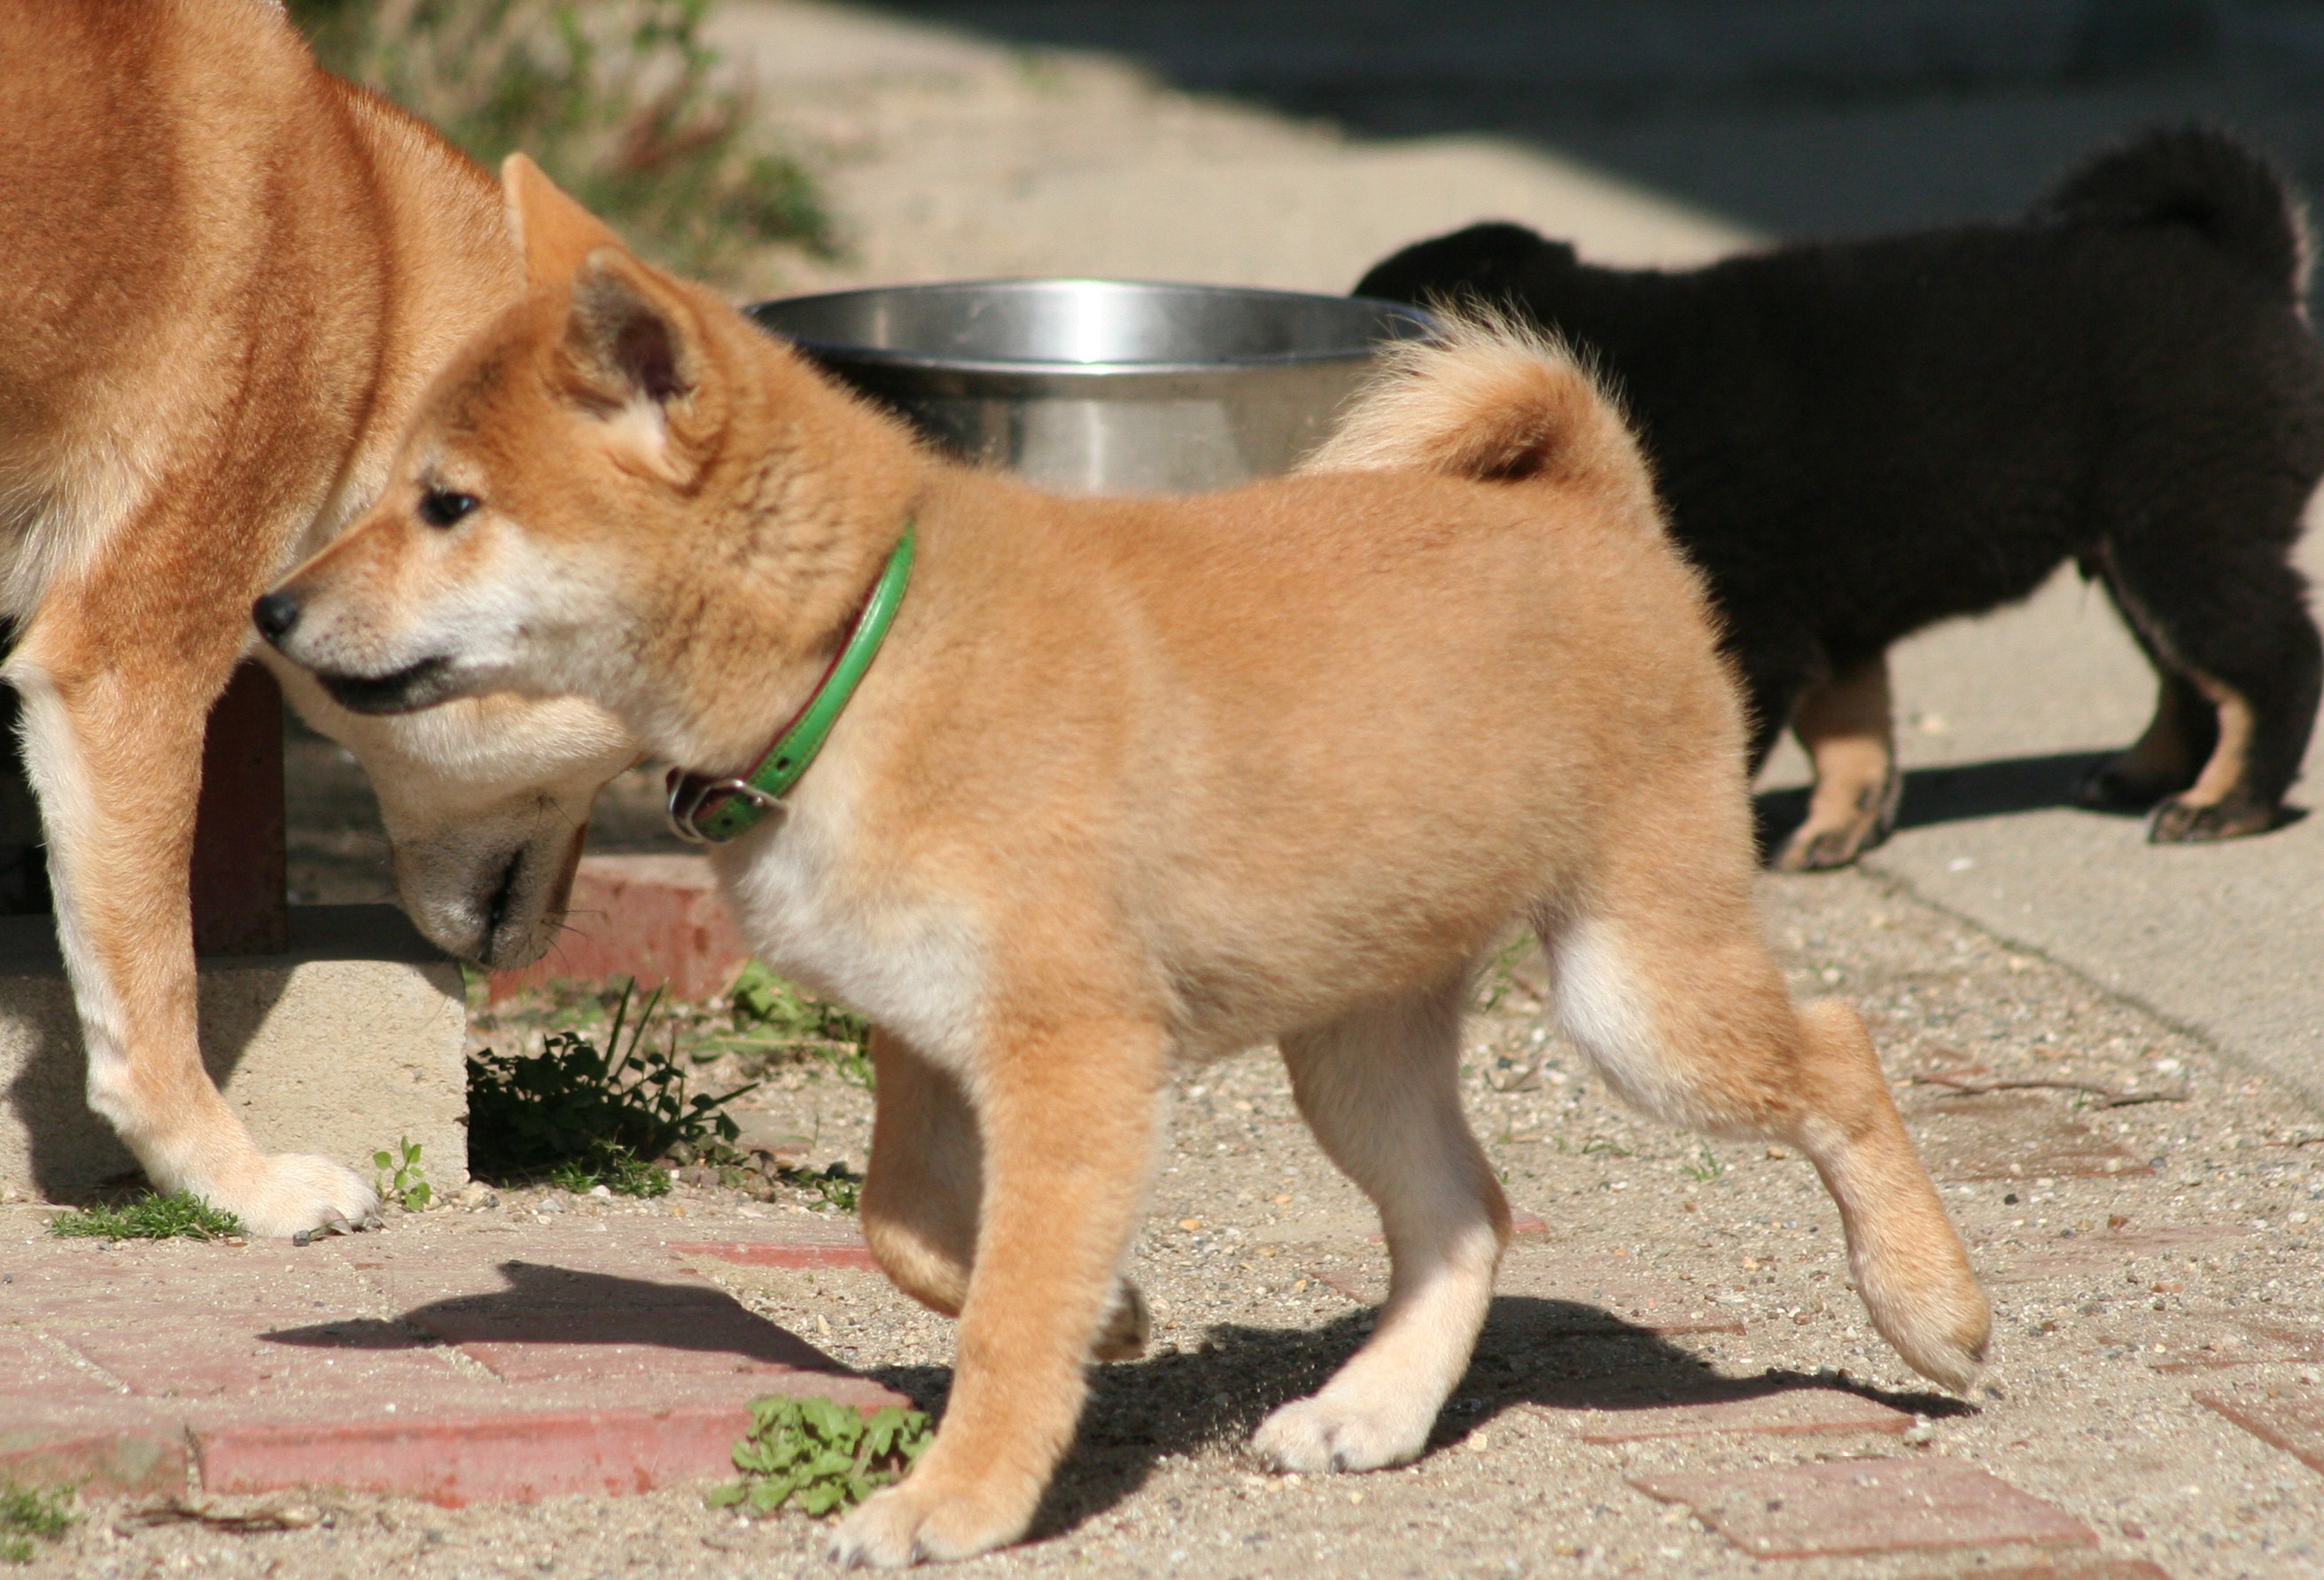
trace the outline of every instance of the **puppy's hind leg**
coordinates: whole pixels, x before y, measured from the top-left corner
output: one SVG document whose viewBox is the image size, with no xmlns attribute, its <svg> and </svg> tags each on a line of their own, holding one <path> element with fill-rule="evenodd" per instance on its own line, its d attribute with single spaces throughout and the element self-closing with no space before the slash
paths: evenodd
<svg viewBox="0 0 2324 1580">
<path fill-rule="evenodd" d="M 2191 786 L 2217 745 L 2218 721 L 2210 703 L 2190 681 L 2171 670 L 2141 638 L 2158 670 L 2157 701 L 2148 725 L 2133 745 L 2092 771 L 2079 787 L 2076 799 L 2084 807 L 2105 811 L 2145 812 L 2165 798 Z"/>
<path fill-rule="evenodd" d="M 1562 1025 L 1624 1099 L 1664 1120 L 1721 1135 L 1780 1140 L 1799 1147 L 1813 1162 L 1840 1209 L 1856 1281 L 1877 1328 L 1916 1371 L 1958 1391 L 1975 1379 L 1989 1336 L 1989 1314 L 1961 1244 L 1912 1147 L 1861 1022 L 1845 1005 L 1825 1001 L 1796 1012 L 1760 938 L 1745 882 L 1711 878 L 1670 857 L 1684 831 L 1673 829 L 1654 871 L 1601 883 L 1588 914 L 1560 919 L 1544 931 L 1557 978 L 1557 1012 Z"/>
<path fill-rule="evenodd" d="M 1776 857 L 1775 866 L 1784 871 L 1821 871 L 1845 866 L 1884 840 L 1894 827 L 1902 785 L 1894 753 L 1891 691 L 1885 653 L 1842 668 L 1799 698 L 1792 726 L 1813 763 L 1814 785 L 1806 818 Z"/>
<path fill-rule="evenodd" d="M 2198 759 L 2191 783 L 2157 785 L 2172 792 L 2155 807 L 2148 836 L 2158 844 L 2207 841 L 2268 831 L 2280 822 L 2282 799 L 2297 777 L 2324 688 L 2324 644 L 2308 611 L 2305 577 L 2284 560 L 2282 548 L 2222 528 L 2190 546 L 2186 534 L 2125 536 L 2110 543 L 2102 559 L 2109 590 L 2165 679 L 2165 706 L 2179 712 L 2180 755 Z"/>
<path fill-rule="evenodd" d="M 1420 1453 L 1443 1402 L 1465 1370 L 1489 1302 L 1495 1269 L 1509 1231 L 1508 1206 L 1464 1120 L 1456 1081 L 1464 975 L 1426 993 L 1369 1008 L 1325 1028 L 1282 1039 L 1298 1105 L 1327 1153 L 1379 1206 L 1392 1266 L 1389 1293 L 1372 1337 L 1316 1395 L 1280 1407 L 1258 1428 L 1253 1446 L 1280 1469 L 1297 1471 L 1363 1470 L 1409 1461 Z"/>
</svg>

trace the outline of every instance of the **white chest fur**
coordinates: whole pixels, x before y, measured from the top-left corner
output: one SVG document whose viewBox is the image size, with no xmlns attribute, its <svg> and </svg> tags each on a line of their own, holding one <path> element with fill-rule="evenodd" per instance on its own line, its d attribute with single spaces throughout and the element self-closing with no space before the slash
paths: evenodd
<svg viewBox="0 0 2324 1580">
<path fill-rule="evenodd" d="M 860 859 L 860 836 L 841 764 L 824 762 L 793 796 L 786 816 L 713 853 L 713 862 L 746 941 L 768 966 L 862 1013 L 936 1063 L 964 1070 L 976 1048 L 984 997 L 984 954 L 973 916 L 965 905 Z"/>
</svg>

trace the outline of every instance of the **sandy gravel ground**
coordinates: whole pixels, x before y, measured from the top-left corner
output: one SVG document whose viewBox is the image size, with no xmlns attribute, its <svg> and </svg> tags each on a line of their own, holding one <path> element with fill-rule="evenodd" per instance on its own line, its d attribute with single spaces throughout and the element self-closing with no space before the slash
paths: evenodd
<svg viewBox="0 0 2324 1580">
<path fill-rule="evenodd" d="M 1504 1295 L 1429 1455 L 1414 1467 L 1349 1478 L 1263 1475 L 1240 1446 L 1267 1409 L 1314 1386 L 1362 1339 L 1368 1310 L 1318 1278 L 1376 1260 L 1366 1206 L 1307 1139 L 1273 1057 L 1254 1053 L 1187 1076 L 1135 1268 L 1159 1317 L 1150 1357 L 1097 1369 L 1084 1431 L 1031 1546 L 970 1566 L 968 1573 L 1743 1575 L 1765 1567 L 1625 1477 L 1858 1455 L 1959 1457 L 2080 1516 L 2111 1555 L 2153 1558 L 2175 1576 L 2312 1574 L 2324 1560 L 2324 1481 L 2190 1400 L 2197 1390 L 2306 1394 L 2319 1373 L 2307 1359 L 2163 1372 L 2172 1356 L 2232 1361 L 2241 1317 L 2315 1327 L 2324 1317 L 2312 1248 L 2324 1204 L 2324 1129 L 2287 1096 L 2041 959 L 2014 952 L 1868 876 L 1766 880 L 1768 924 L 1798 993 L 1843 993 L 1871 1014 L 1899 1098 L 1941 1177 L 1978 1151 L 1961 1114 L 2021 1140 L 2071 1122 L 2135 1170 L 2117 1177 L 1954 1180 L 1942 1187 L 1997 1305 L 1996 1365 L 1967 1402 L 1930 1392 L 1873 1335 L 1847 1282 L 1833 1212 L 1803 1161 L 1638 1123 L 1607 1099 L 1530 996 L 1538 966 L 1518 953 L 1483 983 L 1465 1067 L 1471 1117 L 1517 1202 L 1551 1225 L 1512 1252 L 1512 1270 L 1545 1259 L 1582 1285 L 1600 1274 L 1679 1288 L 1743 1333 L 1564 1332 L 1556 1292 Z M 311 1529 L 239 1534 L 192 1523 L 143 1525 L 128 1506 L 101 1506 L 34 1574 L 755 1575 L 816 1571 L 823 1528 L 799 1516 L 743 1526 L 681 1492 L 451 1511 L 386 1500 L 326 1498 Z M 1728 1437 L 1608 1446 L 1576 1439 L 1576 1410 L 1700 1389 L 1707 1376 L 1840 1388 L 1924 1418 L 1906 1437 Z M 932 1406 L 945 1389 L 951 1325 L 908 1305 L 873 1274 L 733 1270 L 721 1276 L 740 1299 Z M 764 1093 L 752 1128 L 815 1138 L 808 1160 L 862 1163 L 869 1104 L 857 1088 L 803 1072 Z M 634 1206 L 512 1190 L 473 1215 L 479 1224 L 576 1212 L 684 1213 L 693 1233 L 807 1209 L 796 1195 L 770 1202 L 686 1186 L 667 1202 Z M 1786 1564 L 1799 1577 L 1952 1573 L 1926 1555 Z M 2165 1100 L 2104 1108 L 2096 1094 L 2048 1088 L 1968 1096 L 1915 1076 L 1969 1082 L 2061 1081 Z"/>
</svg>

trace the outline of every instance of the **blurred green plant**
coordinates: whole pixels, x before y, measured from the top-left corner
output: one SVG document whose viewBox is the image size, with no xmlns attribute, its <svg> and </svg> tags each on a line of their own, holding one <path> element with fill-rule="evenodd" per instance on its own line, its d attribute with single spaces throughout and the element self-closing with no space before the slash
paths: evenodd
<svg viewBox="0 0 2324 1580">
<path fill-rule="evenodd" d="M 807 171 L 772 145 L 752 121 L 750 93 L 718 72 L 719 55 L 701 36 L 710 0 L 289 0 L 289 12 L 327 68 L 373 88 L 423 118 L 489 168 L 512 151 L 525 151 L 558 182 L 654 260 L 687 274 L 751 285 L 751 263 L 764 247 L 780 242 L 825 256 L 833 251 L 832 227 Z"/>
<path fill-rule="evenodd" d="M 868 1091 L 874 1084 L 869 1050 L 870 1021 L 839 1006 L 814 999 L 754 960 L 739 975 L 728 997 L 736 1035 L 723 1045 L 729 1050 L 766 1060 L 778 1056 L 809 1058 L 824 1063 L 848 1084 Z"/>
<path fill-rule="evenodd" d="M 150 1192 L 124 1206 L 100 1206 L 58 1215 L 49 1223 L 49 1232 L 55 1236 L 115 1239 L 163 1239 L 179 1237 L 208 1240 L 243 1236 L 245 1228 L 235 1214 L 214 1207 L 208 1201 L 186 1192 L 161 1195 Z"/>
<path fill-rule="evenodd" d="M 23 1486 L 0 1476 L 0 1562 L 28 1565 L 36 1557 L 35 1538 L 51 1543 L 60 1538 L 74 1522 L 74 1491 L 68 1486 L 47 1490 Z"/>
<path fill-rule="evenodd" d="M 505 1181 L 542 1176 L 568 1164 L 591 1176 L 583 1191 L 600 1182 L 628 1194 L 659 1195 L 669 1187 L 666 1176 L 656 1186 L 635 1174 L 682 1144 L 697 1156 L 728 1151 L 740 1131 L 725 1107 L 757 1086 L 756 1082 L 717 1095 L 692 1093 L 677 1055 L 678 1024 L 673 1021 L 666 1051 L 645 1045 L 661 994 L 657 989 L 630 1022 L 634 986 L 622 991 L 601 1048 L 580 1030 L 551 1031 L 537 1055 L 499 1054 L 488 1048 L 470 1056 L 468 1067 L 469 1147 L 472 1173 Z"/>
<path fill-rule="evenodd" d="M 1725 1170 L 1725 1164 L 1706 1143 L 1698 1143 L 1698 1153 L 1694 1161 L 1680 1163 L 1680 1171 L 1687 1177 L 1702 1183 L 1709 1183 L 1721 1177 Z"/>
<path fill-rule="evenodd" d="M 706 1498 L 712 1507 L 746 1507 L 763 1515 L 792 1503 L 810 1516 L 834 1512 L 863 1501 L 880 1487 L 899 1478 L 923 1453 L 934 1436 L 927 1415 L 891 1405 L 866 1418 L 860 1410 L 823 1399 L 776 1397 L 753 1401 L 752 1429 L 733 1446 L 732 1460 L 743 1477 L 713 1490 Z"/>
<path fill-rule="evenodd" d="M 632 1153 L 617 1146 L 602 1146 L 590 1160 L 568 1160 L 549 1170 L 549 1183 L 576 1195 L 587 1194 L 601 1186 L 613 1194 L 641 1197 L 657 1197 L 667 1195 L 672 1187 L 669 1170 L 641 1160 Z"/>
</svg>

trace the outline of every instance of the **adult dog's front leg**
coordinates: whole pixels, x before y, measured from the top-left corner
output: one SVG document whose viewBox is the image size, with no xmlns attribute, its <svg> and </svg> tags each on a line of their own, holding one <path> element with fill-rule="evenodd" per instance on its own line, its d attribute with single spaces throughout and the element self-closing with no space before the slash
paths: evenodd
<svg viewBox="0 0 2324 1580">
<path fill-rule="evenodd" d="M 8 664 L 6 676 L 21 694 L 25 762 L 41 800 L 60 937 L 83 1028 L 90 1106 L 114 1125 L 160 1190 L 188 1190 L 238 1215 L 254 1234 L 286 1236 L 339 1217 L 359 1222 L 376 1206 L 373 1190 L 346 1168 L 320 1157 L 262 1155 L 205 1070 L 199 1053 L 189 878 L 207 712 L 236 656 L 231 637 L 172 646 L 165 633 L 140 634 L 131 651 L 154 661 L 134 664 L 106 659 L 75 616 L 43 614 Z"/>
<path fill-rule="evenodd" d="M 1057 1461 L 1071 1440 L 1085 1393 L 1084 1366 L 1114 1303 L 1117 1280 L 1151 1168 L 1165 1038 L 1156 1026 L 1081 1021 L 996 1045 L 983 1062 L 974 1094 L 985 1183 L 976 1252 L 963 1305 L 954 1382 L 937 1438 L 905 1483 L 878 1495 L 840 1526 L 832 1552 L 842 1562 L 885 1566 L 974 1555 L 1022 1536 Z"/>
</svg>

